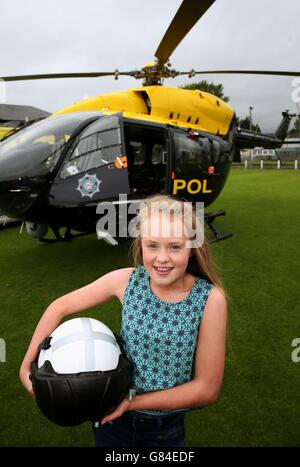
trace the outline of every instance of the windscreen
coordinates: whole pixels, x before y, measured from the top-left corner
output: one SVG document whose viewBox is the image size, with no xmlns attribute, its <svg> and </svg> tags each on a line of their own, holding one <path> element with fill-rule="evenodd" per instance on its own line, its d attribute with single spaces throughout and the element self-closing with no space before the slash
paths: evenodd
<svg viewBox="0 0 300 467">
<path fill-rule="evenodd" d="M 101 112 L 79 112 L 77 113 L 70 113 L 48 118 L 33 124 L 19 131 L 8 138 L 0 144 L 0 180 L 7 180 L 14 179 L 17 177 L 23 177 L 44 175 L 52 171 L 61 154 L 64 147 L 71 137 L 75 129 L 83 122 L 89 118 L 95 116 L 101 117 Z"/>
</svg>

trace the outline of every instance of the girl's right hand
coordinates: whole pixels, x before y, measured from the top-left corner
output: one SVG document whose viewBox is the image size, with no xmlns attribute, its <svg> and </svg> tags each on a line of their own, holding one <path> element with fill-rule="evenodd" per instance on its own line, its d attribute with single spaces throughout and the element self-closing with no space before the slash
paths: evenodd
<svg viewBox="0 0 300 467">
<path fill-rule="evenodd" d="M 21 369 L 20 372 L 20 379 L 24 387 L 28 392 L 31 396 L 31 397 L 35 398 L 32 383 L 29 377 L 31 372 L 30 370 L 26 369 Z"/>
</svg>

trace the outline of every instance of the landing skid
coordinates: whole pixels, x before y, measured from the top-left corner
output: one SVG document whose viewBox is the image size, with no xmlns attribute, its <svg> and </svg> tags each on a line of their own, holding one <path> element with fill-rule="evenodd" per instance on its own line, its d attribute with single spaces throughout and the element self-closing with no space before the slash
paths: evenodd
<svg viewBox="0 0 300 467">
<path fill-rule="evenodd" d="M 71 228 L 67 227 L 64 234 L 62 236 L 59 231 L 60 229 L 56 227 L 50 226 L 51 229 L 55 235 L 56 238 L 54 239 L 41 238 L 40 241 L 44 243 L 49 243 L 64 242 L 71 243 L 74 238 L 90 234 L 90 232 L 83 232 L 76 234 L 71 233 Z"/>
<path fill-rule="evenodd" d="M 209 213 L 206 213 L 204 217 L 205 222 L 209 229 L 213 237 L 208 239 L 208 243 L 215 243 L 226 239 L 232 237 L 233 234 L 227 233 L 221 233 L 213 224 L 213 223 L 217 217 L 224 216 L 226 214 L 224 210 L 221 210 Z M 67 227 L 63 235 L 60 234 L 59 228 L 53 226 L 49 226 L 55 235 L 55 239 L 42 238 L 38 240 L 44 243 L 48 243 L 65 242 L 70 243 L 74 238 L 90 234 L 93 233 L 88 231 L 75 234 L 71 233 L 71 228 Z M 117 239 L 114 244 L 118 244 L 120 239 Z M 104 240 L 107 241 L 107 239 L 103 237 Z M 112 244 L 110 241 L 107 243 Z M 103 238 L 101 237 L 98 236 L 98 238 Z"/>
<path fill-rule="evenodd" d="M 206 213 L 204 217 L 204 219 L 212 234 L 212 238 L 208 240 L 208 243 L 215 243 L 226 239 L 232 237 L 233 234 L 225 233 L 221 233 L 213 224 L 214 220 L 218 217 L 223 216 L 226 214 L 224 210 L 221 210 L 210 213 Z"/>
</svg>

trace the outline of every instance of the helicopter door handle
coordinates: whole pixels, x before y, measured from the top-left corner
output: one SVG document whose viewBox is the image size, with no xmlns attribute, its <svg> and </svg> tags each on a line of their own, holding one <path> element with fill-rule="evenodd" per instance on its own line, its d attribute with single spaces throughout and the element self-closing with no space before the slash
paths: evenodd
<svg viewBox="0 0 300 467">
<path fill-rule="evenodd" d="M 23 188 L 19 189 L 10 189 L 10 192 L 16 193 L 21 192 L 27 192 L 31 191 L 30 188 Z"/>
</svg>

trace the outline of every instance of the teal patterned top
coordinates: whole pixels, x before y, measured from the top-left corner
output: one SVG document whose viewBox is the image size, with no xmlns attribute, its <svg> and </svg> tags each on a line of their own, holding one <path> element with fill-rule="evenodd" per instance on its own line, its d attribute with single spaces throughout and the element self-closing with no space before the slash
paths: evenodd
<svg viewBox="0 0 300 467">
<path fill-rule="evenodd" d="M 160 390 L 173 387 L 191 381 L 193 374 L 193 363 L 199 327 L 207 299 L 213 285 L 202 278 L 197 278 L 188 296 L 183 300 L 177 303 L 167 303 L 156 296 L 151 289 L 149 275 L 143 266 L 138 266 L 132 273 L 124 295 L 121 326 L 121 340 L 125 355 L 133 363 L 133 376 L 132 387 L 138 393 Z M 161 413 L 161 411 L 146 411 L 152 413 Z"/>
</svg>

